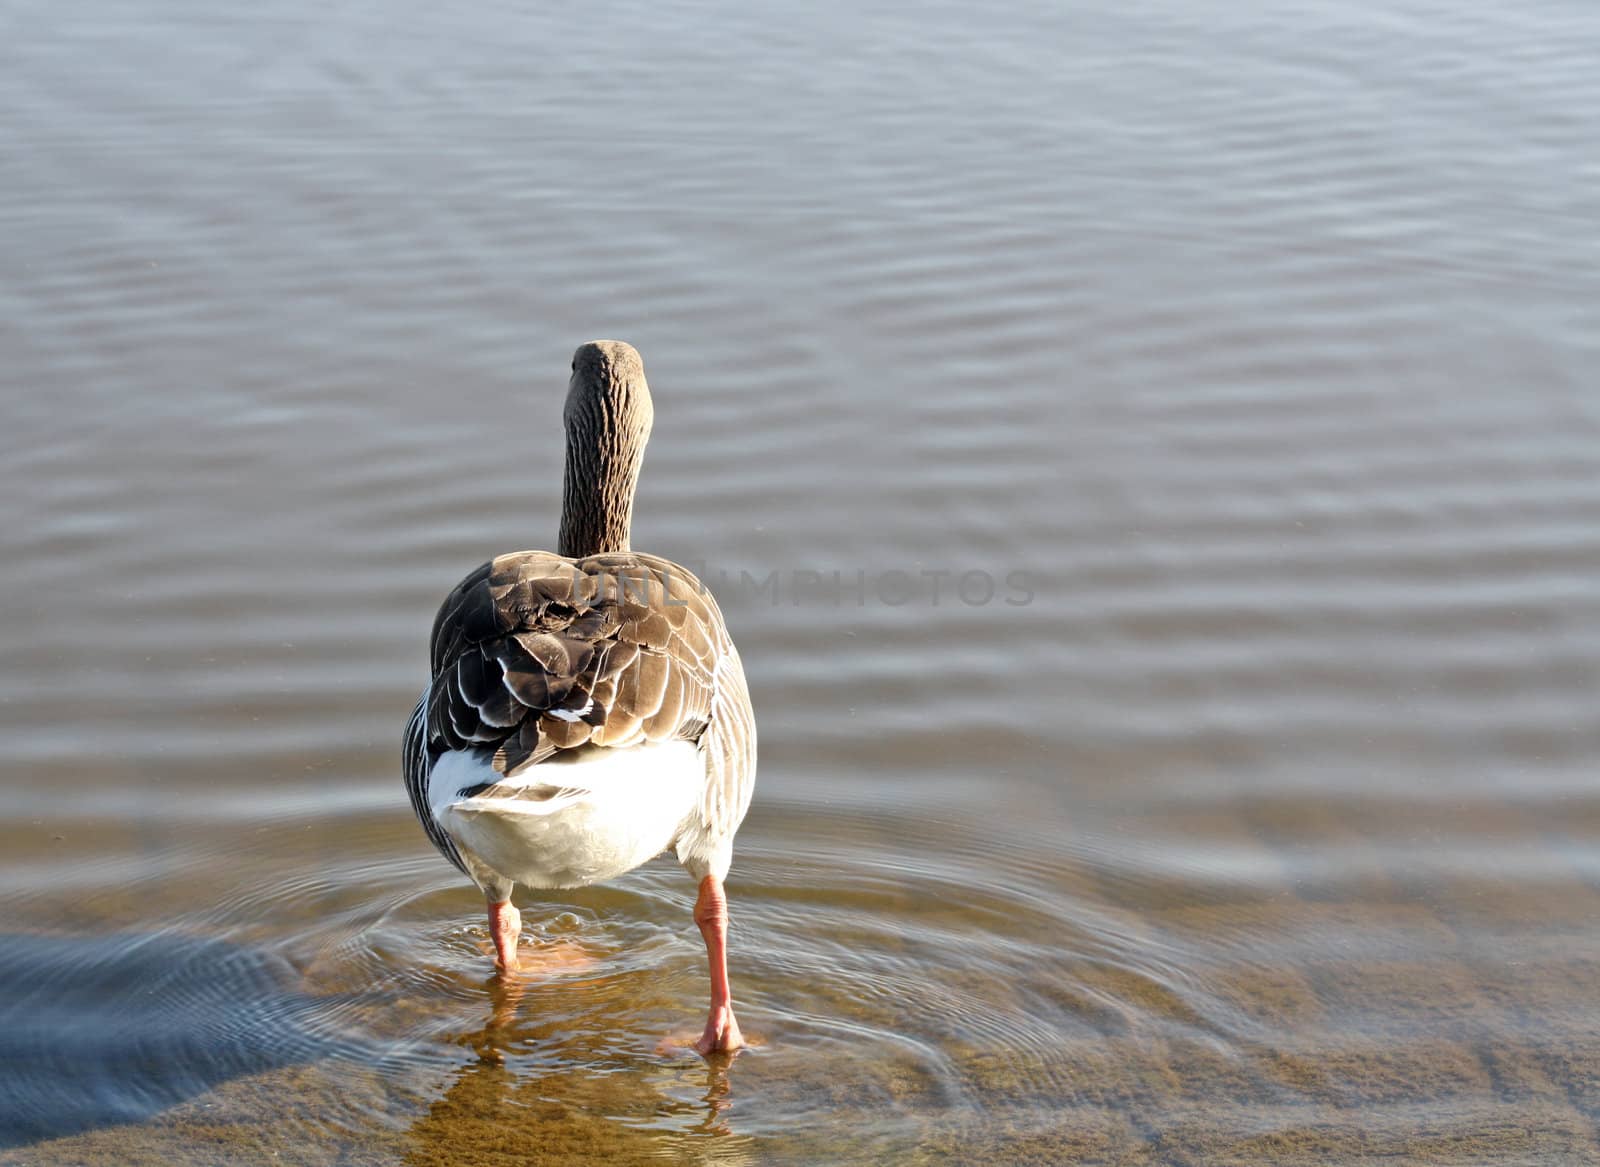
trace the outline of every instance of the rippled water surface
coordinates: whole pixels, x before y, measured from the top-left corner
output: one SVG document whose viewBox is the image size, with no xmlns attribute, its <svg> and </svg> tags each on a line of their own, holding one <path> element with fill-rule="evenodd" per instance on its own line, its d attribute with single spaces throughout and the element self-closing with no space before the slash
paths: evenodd
<svg viewBox="0 0 1600 1167">
<path fill-rule="evenodd" d="M 1600 1158 L 1600 616 L 1599 17 L 1585 0 L 1478 6 L 1407 0 L 1089 5 L 344 5 L 19 0 L 0 13 L 0 449 L 0 1161 L 8 1163 L 1305 1163 L 1575 1163 Z M 704 567 L 742 647 L 762 728 L 761 780 L 732 874 L 734 987 L 754 1049 L 714 1066 L 670 1043 L 702 1021 L 706 983 L 689 878 L 663 859 L 610 886 L 523 901 L 539 972 L 517 987 L 492 982 L 479 897 L 425 843 L 398 782 L 399 732 L 424 679 L 426 630 L 446 589 L 491 553 L 554 542 L 565 369 L 574 345 L 596 335 L 628 338 L 644 353 L 658 411 L 635 527 L 636 546 Z"/>
</svg>

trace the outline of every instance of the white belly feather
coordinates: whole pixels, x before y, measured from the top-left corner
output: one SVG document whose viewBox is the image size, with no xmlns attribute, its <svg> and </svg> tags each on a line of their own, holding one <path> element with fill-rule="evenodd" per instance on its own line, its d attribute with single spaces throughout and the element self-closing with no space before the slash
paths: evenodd
<svg viewBox="0 0 1600 1167">
<path fill-rule="evenodd" d="M 509 880 L 527 887 L 575 887 L 609 879 L 637 866 L 672 846 L 697 805 L 706 780 L 705 761 L 694 744 L 683 740 L 631 748 L 586 750 L 571 761 L 553 760 L 530 767 L 512 779 L 495 773 L 483 754 L 452 750 L 439 757 L 428 778 L 428 800 L 435 818 L 461 850 Z M 462 797 L 460 791 L 488 783 L 516 788 L 524 797 Z"/>
</svg>

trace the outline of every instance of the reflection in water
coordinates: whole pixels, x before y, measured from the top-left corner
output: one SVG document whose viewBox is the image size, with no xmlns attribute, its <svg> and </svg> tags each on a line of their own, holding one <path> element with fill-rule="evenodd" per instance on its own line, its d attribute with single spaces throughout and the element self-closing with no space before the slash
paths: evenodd
<svg viewBox="0 0 1600 1167">
<path fill-rule="evenodd" d="M 731 1118 L 730 1057 L 681 1057 L 670 1067 L 605 1055 L 603 1047 L 615 1034 L 584 1034 L 525 1015 L 528 998 L 526 979 L 495 976 L 485 986 L 491 1010 L 483 1026 L 450 1039 L 474 1052 L 474 1058 L 461 1066 L 446 1089 L 410 1127 L 407 1163 L 422 1165 L 463 1164 L 509 1161 L 522 1163 L 659 1162 L 663 1155 L 686 1161 L 723 1164 L 752 1163 L 748 1140 L 735 1135 Z M 703 1074 L 704 1090 L 698 1106 L 657 1085 L 665 1077 L 677 1084 Z"/>
</svg>

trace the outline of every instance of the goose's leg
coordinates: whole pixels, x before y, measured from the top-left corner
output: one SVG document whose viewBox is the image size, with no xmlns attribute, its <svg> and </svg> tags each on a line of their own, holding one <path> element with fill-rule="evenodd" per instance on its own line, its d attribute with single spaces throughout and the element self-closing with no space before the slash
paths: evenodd
<svg viewBox="0 0 1600 1167">
<path fill-rule="evenodd" d="M 733 1010 L 726 963 L 728 916 L 725 896 L 721 880 L 714 875 L 707 875 L 700 883 L 693 917 L 705 940 L 708 955 L 711 989 L 710 1010 L 705 1030 L 694 1046 L 703 1054 L 737 1049 L 744 1044 Z"/>
<path fill-rule="evenodd" d="M 517 948 L 520 931 L 520 914 L 508 898 L 503 901 L 488 903 L 489 927 L 497 955 L 497 967 L 504 971 L 516 971 L 518 967 Z"/>
</svg>

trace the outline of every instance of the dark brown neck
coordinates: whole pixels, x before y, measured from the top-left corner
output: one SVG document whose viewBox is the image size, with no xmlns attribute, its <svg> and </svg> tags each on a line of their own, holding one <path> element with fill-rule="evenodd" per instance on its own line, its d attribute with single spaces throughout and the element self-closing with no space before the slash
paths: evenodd
<svg viewBox="0 0 1600 1167">
<path fill-rule="evenodd" d="M 569 557 L 582 557 L 603 553 L 629 550 L 633 502 L 644 446 L 606 410 L 585 410 L 569 416 L 562 516 L 557 553 Z"/>
</svg>

